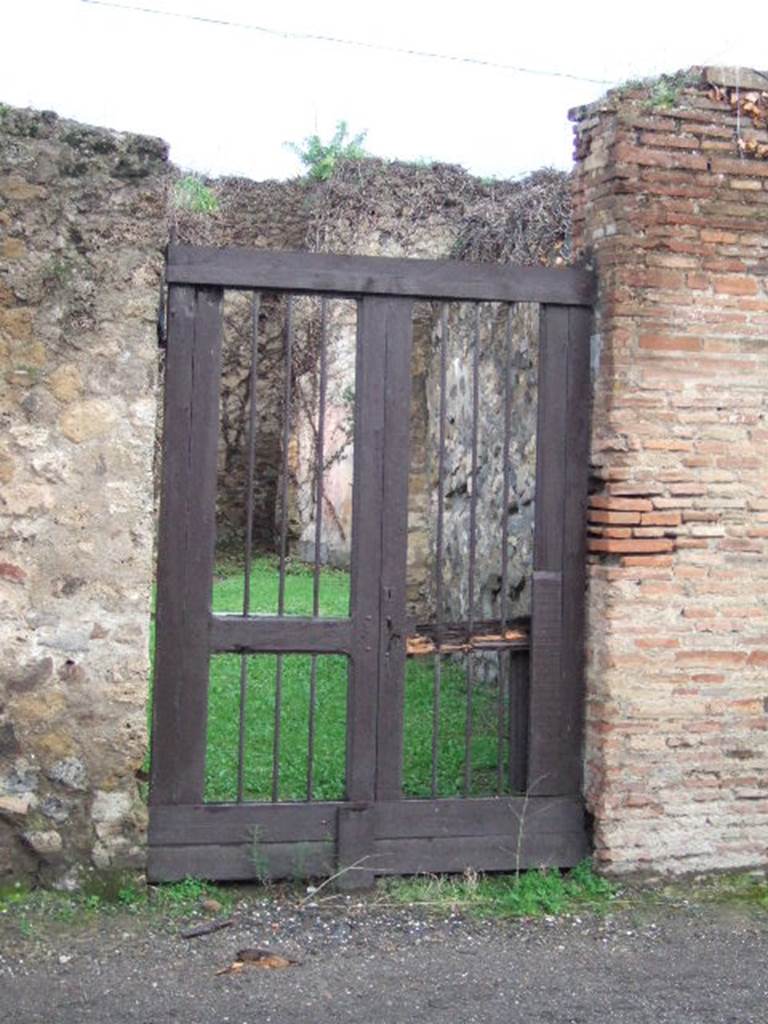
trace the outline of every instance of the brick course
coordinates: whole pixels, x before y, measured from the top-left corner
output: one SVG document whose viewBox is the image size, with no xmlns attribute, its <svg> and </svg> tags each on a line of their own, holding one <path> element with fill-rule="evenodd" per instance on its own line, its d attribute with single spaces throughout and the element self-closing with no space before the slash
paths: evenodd
<svg viewBox="0 0 768 1024">
<path fill-rule="evenodd" d="M 745 116 L 744 89 L 737 93 L 728 74 L 700 69 L 690 75 L 673 108 L 654 109 L 652 87 L 614 91 L 597 104 L 571 112 L 575 123 L 574 240 L 576 250 L 596 267 L 599 281 L 597 332 L 599 363 L 595 382 L 592 453 L 594 490 L 589 511 L 588 673 L 586 782 L 599 864 L 615 873 L 644 871 L 673 873 L 768 864 L 768 576 L 766 512 L 768 505 L 768 366 L 767 335 L 768 161 L 753 155 L 768 138 L 763 121 Z M 744 130 L 758 143 L 745 151 Z"/>
</svg>

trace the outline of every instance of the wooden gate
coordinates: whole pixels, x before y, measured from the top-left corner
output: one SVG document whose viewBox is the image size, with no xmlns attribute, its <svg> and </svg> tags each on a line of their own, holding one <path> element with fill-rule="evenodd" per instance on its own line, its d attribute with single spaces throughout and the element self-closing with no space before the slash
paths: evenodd
<svg viewBox="0 0 768 1024">
<path fill-rule="evenodd" d="M 366 887 L 376 875 L 574 865 L 589 851 L 581 788 L 584 560 L 583 545 L 589 430 L 589 346 L 593 281 L 587 271 L 173 246 L 168 255 L 169 306 L 150 805 L 149 878 L 158 881 L 194 876 L 222 879 L 327 875 L 346 868 L 339 883 Z M 258 301 L 261 294 L 342 296 L 357 302 L 357 356 L 354 401 L 354 463 L 350 611 L 347 617 L 319 617 L 316 593 L 311 615 L 285 614 L 286 472 L 284 465 L 277 615 L 252 614 L 248 578 L 252 553 L 253 444 L 249 469 L 245 597 L 241 614 L 212 612 L 223 289 L 247 290 L 254 298 L 254 353 L 258 335 Z M 419 628 L 406 615 L 406 553 L 412 309 L 415 302 L 539 303 L 538 403 L 532 612 L 530 622 L 511 622 L 506 609 L 507 526 L 501 525 L 501 605 L 496 622 L 475 621 L 472 599 L 464 626 L 437 621 Z M 415 798 L 404 794 L 402 784 L 404 680 L 407 656 L 427 650 L 436 658 L 435 705 L 446 652 L 478 648 L 498 651 L 499 751 L 498 788 L 493 795 L 474 796 L 472 780 L 472 673 L 468 674 L 466 785 L 449 798 L 435 784 L 437 737 L 433 737 L 431 790 Z M 311 657 L 309 743 L 314 743 L 317 662 L 330 654 L 348 659 L 345 791 L 336 799 L 318 799 L 313 792 L 311 748 L 306 799 L 282 799 L 280 783 L 280 691 L 283 660 L 298 652 Z M 238 785 L 232 799 L 206 802 L 205 770 L 209 661 L 221 651 L 242 656 Z M 251 799 L 243 782 L 247 754 L 243 721 L 248 657 L 268 652 L 277 663 L 272 798 Z M 437 518 L 437 589 L 442 588 L 443 430 L 441 426 Z M 512 409 L 509 365 L 503 387 L 505 459 Z M 474 495 L 468 553 L 471 567 L 478 524 Z M 289 403 L 291 326 L 288 315 L 285 401 Z M 502 508 L 509 506 L 509 469 L 504 461 Z M 472 414 L 476 425 L 479 396 L 475 362 Z M 441 395 L 445 396 L 445 351 L 443 346 Z M 471 461 L 477 470 L 476 426 Z M 256 415 L 251 391 L 251 436 Z"/>
</svg>

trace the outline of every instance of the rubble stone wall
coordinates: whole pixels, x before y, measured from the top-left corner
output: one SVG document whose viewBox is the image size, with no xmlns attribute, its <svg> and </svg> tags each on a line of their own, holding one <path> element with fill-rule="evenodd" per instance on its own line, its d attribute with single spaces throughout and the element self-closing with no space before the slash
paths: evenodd
<svg viewBox="0 0 768 1024">
<path fill-rule="evenodd" d="M 89 128 L 45 114 L 0 108 L 0 761 L 0 884 L 21 873 L 64 886 L 79 884 L 82 868 L 118 868 L 142 864 L 145 811 L 136 779 L 147 749 L 146 713 L 153 540 L 152 468 L 156 410 L 157 312 L 166 230 L 167 153 L 164 142 Z"/>
</svg>

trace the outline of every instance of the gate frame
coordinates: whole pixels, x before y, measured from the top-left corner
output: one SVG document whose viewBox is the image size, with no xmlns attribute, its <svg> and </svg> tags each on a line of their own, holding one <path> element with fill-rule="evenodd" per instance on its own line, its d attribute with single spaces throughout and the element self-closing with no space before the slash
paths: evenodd
<svg viewBox="0 0 768 1024">
<path fill-rule="evenodd" d="M 166 278 L 169 288 L 162 494 L 158 553 L 158 611 L 150 802 L 148 876 L 153 882 L 195 875 L 221 879 L 255 878 L 266 871 L 254 862 L 254 839 L 260 837 L 260 857 L 272 877 L 296 874 L 299 845 L 304 874 L 328 874 L 358 865 L 343 878 L 349 887 L 369 886 L 377 874 L 425 871 L 505 870 L 544 865 L 571 867 L 590 851 L 581 790 L 586 507 L 590 410 L 590 338 L 594 277 L 580 268 L 557 269 L 172 245 L 168 251 Z M 536 484 L 526 789 L 523 797 L 404 799 L 399 791 L 402 750 L 397 743 L 376 745 L 377 735 L 402 736 L 402 700 L 388 699 L 401 693 L 405 650 L 404 610 L 407 508 L 402 500 L 390 522 L 376 496 L 383 490 L 407 497 L 408 460 L 403 458 L 409 431 L 411 306 L 414 299 L 540 303 Z M 330 295 L 360 299 L 356 422 L 363 432 L 355 448 L 355 526 L 353 530 L 353 604 L 348 620 L 258 617 L 261 646 L 252 648 L 253 623 L 245 618 L 211 613 L 222 323 L 221 301 L 224 288 Z M 346 801 L 209 804 L 203 803 L 209 654 L 214 651 L 342 652 L 350 656 Z M 375 654 L 376 684 L 355 685 L 354 672 Z M 375 409 L 364 405 L 377 391 L 362 384 L 372 374 L 381 378 Z M 394 380 L 399 386 L 384 396 L 384 380 Z M 360 550 L 366 551 L 366 573 L 360 574 Z"/>
</svg>

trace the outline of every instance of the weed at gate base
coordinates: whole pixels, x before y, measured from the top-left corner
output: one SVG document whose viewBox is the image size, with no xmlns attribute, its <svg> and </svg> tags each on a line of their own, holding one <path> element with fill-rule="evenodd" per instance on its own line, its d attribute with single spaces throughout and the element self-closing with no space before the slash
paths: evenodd
<svg viewBox="0 0 768 1024">
<path fill-rule="evenodd" d="M 582 910 L 597 912 L 608 910 L 616 896 L 617 889 L 611 882 L 595 874 L 589 861 L 585 860 L 567 873 L 552 869 L 527 870 L 517 875 L 478 875 L 469 869 L 463 876 L 433 876 L 391 880 L 386 883 L 386 894 L 393 902 L 420 906 L 442 913 L 461 912 L 477 918 L 512 918 L 567 914 Z"/>
</svg>

